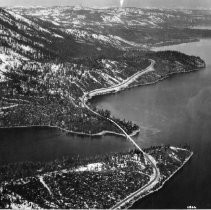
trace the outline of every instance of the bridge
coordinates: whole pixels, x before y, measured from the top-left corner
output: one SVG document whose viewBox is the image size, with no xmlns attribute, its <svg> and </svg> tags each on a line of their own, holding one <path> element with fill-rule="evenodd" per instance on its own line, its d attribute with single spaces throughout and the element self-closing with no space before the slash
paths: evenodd
<svg viewBox="0 0 211 210">
<path fill-rule="evenodd" d="M 83 95 L 82 99 L 82 106 L 86 108 L 91 112 L 96 115 L 105 119 L 109 121 L 116 126 L 135 147 L 142 153 L 145 159 L 146 160 L 150 163 L 153 168 L 153 174 L 151 179 L 147 184 L 137 191 L 131 194 L 127 197 L 121 201 L 119 202 L 114 206 L 113 205 L 112 209 L 122 208 L 120 207 L 123 206 L 128 202 L 134 198 L 134 197 L 139 196 L 145 192 L 149 191 L 151 189 L 157 184 L 160 178 L 160 172 L 156 165 L 156 162 L 153 157 L 144 152 L 142 148 L 132 139 L 122 127 L 113 120 L 109 118 L 106 118 L 98 113 L 94 111 L 86 104 L 88 100 L 95 96 L 100 95 L 109 94 L 107 93 L 117 92 L 121 90 L 126 88 L 137 79 L 143 75 L 150 72 L 155 70 L 154 69 L 155 62 L 154 60 L 150 60 L 151 62 L 150 66 L 149 66 L 145 69 L 136 73 L 127 79 L 123 81 L 123 82 L 113 86 L 106 88 L 97 89 Z"/>
</svg>

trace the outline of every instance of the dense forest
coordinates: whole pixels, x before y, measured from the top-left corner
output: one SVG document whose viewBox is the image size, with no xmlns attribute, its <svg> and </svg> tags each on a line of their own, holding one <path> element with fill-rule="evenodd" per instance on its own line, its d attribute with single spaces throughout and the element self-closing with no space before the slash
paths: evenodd
<svg viewBox="0 0 211 210">
<path fill-rule="evenodd" d="M 51 8 L 41 13 L 43 17 L 39 16 L 39 8 L 21 9 L 7 9 L 0 8 L 0 128 L 7 128 L 25 126 L 52 127 L 76 135 L 99 135 L 110 132 L 121 135 L 122 131 L 106 118 L 112 119 L 129 135 L 139 132 L 139 126 L 133 122 L 117 118 L 108 110 L 101 110 L 94 106 L 89 99 L 87 105 L 97 113 L 94 114 L 83 105 L 83 96 L 94 90 L 125 84 L 128 78 L 134 79 L 126 88 L 154 83 L 173 74 L 184 73 L 205 68 L 205 62 L 200 58 L 173 51 L 152 52 L 149 47 L 169 43 L 179 43 L 187 41 L 195 41 L 200 37 L 210 37 L 210 31 L 197 31 L 197 37 L 189 27 L 199 22 L 198 15 L 193 12 L 191 16 L 183 12 L 149 10 L 127 9 L 123 12 L 117 9 L 101 10 L 84 9 L 80 10 L 60 8 Z M 20 205 L 25 202 L 32 208 L 38 208 L 37 204 L 42 208 L 109 208 L 130 194 L 148 183 L 153 172 L 152 167 L 141 152 L 136 150 L 124 153 L 91 157 L 93 158 L 68 157 L 50 162 L 24 162 L 4 165 L 0 165 L 0 208 L 13 208 L 12 204 Z M 162 174 L 162 181 L 169 177 L 185 160 L 190 154 L 189 150 L 172 149 L 168 146 L 153 147 L 143 150 L 156 158 L 158 166 Z M 94 171 L 81 171 L 77 169 L 95 163 L 102 165 L 102 172 L 96 166 Z M 138 78 L 132 78 L 138 73 L 144 73 Z M 146 74 L 145 70 L 150 66 L 151 71 Z M 177 24 L 184 27 L 176 30 Z M 45 181 L 51 188 L 46 187 Z M 168 24 L 171 18 L 172 25 Z M 17 14 L 12 10 L 18 10 Z M 53 20 L 57 18 L 59 23 Z M 20 10 L 24 15 L 20 15 Z M 207 16 L 207 21 L 211 17 Z M 133 20 L 134 16 L 138 20 Z"/>
<path fill-rule="evenodd" d="M 78 59 L 74 59 L 74 63 L 68 62 L 62 63 L 57 61 L 48 63 L 41 63 L 24 61 L 20 64 L 13 67 L 9 67 L 3 74 L 6 79 L 2 84 L 1 93 L 1 98 L 2 112 L 0 121 L 1 125 L 6 127 L 15 126 L 38 125 L 46 125 L 57 126 L 68 130 L 90 134 L 95 134 L 105 130 L 110 130 L 116 132 L 120 132 L 111 123 L 107 122 L 99 117 L 94 115 L 87 110 L 81 107 L 79 98 L 83 96 L 84 92 L 106 87 L 120 83 L 130 76 L 141 70 L 145 69 L 150 63 L 149 59 L 155 60 L 155 71 L 142 76 L 135 82 L 131 86 L 155 81 L 160 78 L 168 76 L 169 74 L 187 71 L 194 69 L 202 68 L 206 65 L 200 58 L 186 55 L 182 53 L 173 51 L 165 51 L 163 52 L 136 52 L 130 55 L 126 55 L 114 57 L 99 56 L 95 57 L 88 57 Z M 139 127 L 123 120 L 114 119 L 123 126 L 128 133 L 131 133 Z M 109 113 L 100 111 L 103 115 Z"/>
</svg>

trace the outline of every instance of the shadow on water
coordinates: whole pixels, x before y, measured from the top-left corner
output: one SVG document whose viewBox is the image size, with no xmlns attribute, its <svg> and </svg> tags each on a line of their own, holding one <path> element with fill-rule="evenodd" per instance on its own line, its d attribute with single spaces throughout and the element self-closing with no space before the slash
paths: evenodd
<svg viewBox="0 0 211 210">
<path fill-rule="evenodd" d="M 107 135 L 102 137 L 97 137 L 93 138 L 89 137 L 84 137 L 73 135 L 67 135 L 64 133 L 52 128 L 14 128 L 12 129 L 0 129 L 0 164 L 4 164 L 22 161 L 51 161 L 64 156 L 68 156 L 71 157 L 79 155 L 83 157 L 92 156 L 100 154 L 104 154 L 116 152 L 127 151 L 133 146 L 127 141 L 124 138 L 111 135 Z"/>
</svg>

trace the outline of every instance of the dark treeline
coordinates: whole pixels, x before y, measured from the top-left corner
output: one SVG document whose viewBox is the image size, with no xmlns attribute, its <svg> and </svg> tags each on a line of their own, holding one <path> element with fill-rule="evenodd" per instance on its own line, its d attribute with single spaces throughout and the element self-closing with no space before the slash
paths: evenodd
<svg viewBox="0 0 211 210">
<path fill-rule="evenodd" d="M 152 166 L 145 159 L 142 153 L 136 150 L 132 150 L 126 153 L 118 153 L 107 155 L 100 155 L 90 158 L 82 158 L 78 157 L 72 158 L 65 158 L 47 164 L 39 163 L 35 164 L 31 163 L 26 163 L 12 164 L 7 168 L 4 166 L 0 167 L 4 180 L 7 180 L 7 176 L 13 178 L 4 184 L 0 193 L 0 208 L 10 207 L 11 203 L 11 197 L 7 196 L 13 192 L 21 196 L 22 198 L 37 204 L 42 208 L 49 208 L 56 205 L 60 208 L 110 208 L 116 204 L 116 203 L 142 187 L 150 181 L 150 176 L 153 172 Z M 163 182 L 179 168 L 189 156 L 191 152 L 177 149 L 172 149 L 168 146 L 162 146 L 154 148 L 148 149 L 147 153 L 151 155 L 156 159 L 157 165 L 160 171 L 161 175 L 159 182 L 155 189 L 160 186 Z M 102 163 L 100 171 L 96 165 L 92 170 L 82 171 L 73 170 L 81 168 L 78 166 L 85 166 L 92 163 Z M 40 182 L 39 174 L 52 192 L 50 194 L 44 185 Z M 15 203 L 21 204 L 22 201 L 14 196 Z M 23 179 L 19 180 L 16 180 L 18 177 Z M 31 172 L 29 168 L 34 168 Z M 32 177 L 28 177 L 32 172 Z M 14 174 L 6 174 L 9 173 L 13 173 L 14 170 Z M 51 173 L 45 174 L 48 172 L 53 172 Z M 63 171 L 62 169 L 68 169 Z"/>
<path fill-rule="evenodd" d="M 60 208 L 85 208 L 86 206 L 96 208 L 111 208 L 116 202 L 142 187 L 144 185 L 150 180 L 148 176 L 138 172 L 140 169 L 144 173 L 148 174 L 153 173 L 151 167 L 147 165 L 144 169 L 136 162 L 139 161 L 144 163 L 143 155 L 139 152 L 135 151 L 131 151 L 126 153 L 118 153 L 107 155 L 100 155 L 90 158 L 84 158 L 82 159 L 78 157 L 72 158 L 66 158 L 45 164 L 40 163 L 34 164 L 30 162 L 26 163 L 12 164 L 1 168 L 4 173 L 1 173 L 6 181 L 9 177 L 13 178 L 3 184 L 2 190 L 0 192 L 0 208 L 11 208 L 11 203 L 21 204 L 22 200 L 14 194 L 13 200 L 11 200 L 10 193 L 15 193 L 21 196 L 21 198 L 31 201 L 37 204 L 42 208 L 48 208 L 52 207 L 48 201 L 56 204 Z M 85 166 L 90 163 L 103 163 L 101 171 L 97 169 L 79 172 L 74 170 L 81 166 Z M 39 179 L 38 175 L 42 176 L 48 186 L 51 190 L 54 196 L 51 196 Z M 44 175 L 48 172 L 52 172 L 46 176 Z M 63 172 L 61 169 L 67 169 Z M 134 158 L 134 162 L 130 160 Z M 23 179 L 17 179 L 18 177 Z"/>
<path fill-rule="evenodd" d="M 97 155 L 90 157 L 82 157 L 78 156 L 72 157 L 64 156 L 63 158 L 48 162 L 31 162 L 29 161 L 13 163 L 5 165 L 0 166 L 0 182 L 10 181 L 11 180 L 15 180 L 23 178 L 28 177 L 44 174 L 44 173 L 56 171 L 64 169 L 76 168 L 80 166 L 84 166 L 90 163 L 100 162 L 104 162 L 106 164 L 112 161 L 114 157 L 120 157 L 128 154 L 129 155 L 133 156 L 131 155 L 137 154 L 142 158 L 143 158 L 143 154 L 139 151 L 135 149 L 128 152 L 126 152 L 114 153 L 102 155 Z"/>
</svg>

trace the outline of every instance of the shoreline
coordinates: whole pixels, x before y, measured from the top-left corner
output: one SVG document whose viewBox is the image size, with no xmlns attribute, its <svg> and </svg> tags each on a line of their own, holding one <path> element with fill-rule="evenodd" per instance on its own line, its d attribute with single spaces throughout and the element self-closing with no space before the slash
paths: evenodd
<svg viewBox="0 0 211 210">
<path fill-rule="evenodd" d="M 162 183 L 159 187 L 151 190 L 145 194 L 141 196 L 137 195 L 136 195 L 127 202 L 122 206 L 121 205 L 120 210 L 121 208 L 125 208 L 129 209 L 130 208 L 138 201 L 144 198 L 149 195 L 153 195 L 152 194 L 157 192 L 163 188 L 166 183 L 166 182 L 170 181 L 170 179 L 182 169 L 189 161 L 192 157 L 194 153 L 195 152 L 191 152 L 191 154 L 186 159 L 180 167 L 176 170 L 164 181 Z"/>
<path fill-rule="evenodd" d="M 194 42 L 198 42 L 201 40 L 197 38 L 191 38 L 189 39 L 182 40 L 176 41 L 171 41 L 161 42 L 151 46 L 151 47 L 149 48 L 153 50 L 154 48 L 165 47 L 176 45 L 185 44 Z"/>
<path fill-rule="evenodd" d="M 204 67 L 200 67 L 190 70 L 182 70 L 184 71 L 170 73 L 165 76 L 150 83 L 144 84 L 140 84 L 129 86 L 131 83 L 126 86 L 127 87 L 122 88 L 122 87 L 124 84 L 125 83 L 112 87 L 108 88 L 108 90 L 102 89 L 101 91 L 100 89 L 93 91 L 97 94 L 92 95 L 89 93 L 92 93 L 92 91 L 88 93 L 85 93 L 83 97 L 82 98 L 82 102 L 89 110 L 93 112 L 86 104 L 86 103 L 94 97 L 107 94 L 119 92 L 122 90 L 124 90 L 132 88 L 139 86 L 150 85 L 158 83 L 158 82 L 168 78 L 172 76 L 173 75 L 184 73 L 188 73 L 198 71 L 201 69 L 205 68 L 205 65 Z M 152 187 L 153 188 L 141 196 L 141 194 L 144 192 L 140 191 L 139 193 L 140 189 L 136 192 L 132 193 L 132 195 L 135 194 L 135 195 L 127 201 L 125 201 L 125 203 L 117 207 L 115 206 L 119 204 L 118 203 L 113 207 L 110 208 L 113 209 L 114 207 L 118 209 L 124 208 L 128 208 L 132 207 L 135 202 L 149 195 L 162 189 L 166 182 L 170 180 L 179 170 L 183 168 L 183 167 L 190 159 L 193 155 L 193 152 L 191 152 L 189 156 L 178 169 L 171 174 L 164 182 L 160 182 L 163 183 L 157 188 L 156 189 L 156 185 Z M 115 89 L 119 86 L 120 86 L 119 89 Z"/>
<path fill-rule="evenodd" d="M 176 72 L 170 73 L 164 77 L 162 77 L 154 81 L 145 83 L 146 84 L 135 84 L 131 86 L 126 87 L 125 89 L 121 89 L 121 90 L 122 91 L 127 90 L 138 87 L 145 86 L 153 85 L 158 83 L 162 81 L 171 77 L 172 76 L 182 74 L 196 72 L 204 68 L 205 67 L 199 67 L 201 68 L 197 68 L 192 70 L 186 71 Z M 98 97 L 105 95 L 112 94 L 116 94 L 114 93 L 120 92 L 120 91 L 115 92 L 106 94 L 105 94 L 93 96 L 93 97 L 97 97 L 100 96 Z M 88 101 L 92 99 L 91 98 L 89 99 L 88 100 Z"/>
<path fill-rule="evenodd" d="M 164 77 L 162 77 L 152 82 L 150 82 L 143 84 L 137 84 L 133 85 L 130 87 L 128 87 L 128 89 L 137 87 L 146 86 L 153 85 L 158 83 L 171 77 L 172 76 L 176 76 L 176 75 L 189 73 L 196 72 L 206 67 L 199 67 L 201 68 L 197 68 L 192 70 L 177 72 L 170 73 Z"/>
<path fill-rule="evenodd" d="M 30 128 L 53 128 L 61 131 L 66 133 L 66 134 L 82 136 L 87 137 L 101 137 L 107 135 L 112 135 L 116 136 L 125 137 L 125 135 L 120 133 L 109 131 L 102 131 L 98 133 L 94 134 L 91 134 L 80 132 L 71 131 L 57 126 L 41 125 L 31 125 L 29 126 L 20 126 L 4 127 L 0 127 L 0 130 L 9 129 Z M 139 134 L 140 133 L 140 129 L 136 129 L 138 130 L 133 131 L 129 136 L 133 137 Z"/>
<path fill-rule="evenodd" d="M 165 183 L 171 179 L 178 171 L 182 169 L 185 164 L 190 160 L 194 153 L 189 150 L 177 147 L 177 150 L 184 150 L 188 152 L 189 153 L 179 167 L 172 172 L 172 174 L 167 177 L 160 179 L 159 179 L 156 185 L 152 186 L 151 188 L 147 189 L 143 192 L 142 191 L 136 194 L 136 192 L 140 191 L 138 190 L 128 195 L 132 197 L 117 207 L 113 208 L 113 207 L 108 208 L 111 209 L 128 209 L 137 201 L 153 193 L 158 191 L 163 187 Z M 23 183 L 22 184 L 27 182 L 26 178 L 27 179 L 33 178 L 35 177 L 39 178 L 50 177 L 53 175 L 60 174 L 60 175 L 77 171 L 76 169 L 78 169 L 81 167 L 85 166 L 85 167 L 90 164 L 88 160 L 88 162 L 84 164 L 77 165 L 68 169 L 66 167 L 59 169 L 61 170 L 44 171 L 46 172 L 40 174 L 38 173 L 34 176 L 35 175 L 30 175 L 23 178 L 20 178 L 13 180 L 17 183 L 21 182 Z M 41 182 L 44 180 L 40 180 L 40 181 L 44 186 L 47 189 L 49 189 L 47 185 L 44 185 L 46 184 Z M 2 186 L 6 186 L 4 185 L 10 183 L 6 181 L 4 182 L 3 182 Z M 139 160 L 137 163 L 139 165 L 140 162 L 142 164 L 143 162 Z M 91 162 L 91 164 L 94 163 L 98 163 L 98 161 L 94 162 Z M 51 191 L 52 190 L 47 190 L 49 191 L 52 196 Z M 135 194 L 134 196 L 131 196 L 131 194 Z M 162 184 L 160 185 L 159 185 L 156 187 L 157 184 L 158 184 Z M 24 179 L 26 180 L 22 182 L 22 180 Z M 161 181 L 164 180 L 166 181 Z M 140 194 L 140 197 L 137 196 L 139 196 Z"/>
<path fill-rule="evenodd" d="M 103 94 L 102 92 L 96 92 L 98 91 L 104 91 L 104 95 L 110 93 L 109 89 L 112 89 L 111 92 L 113 92 L 113 89 L 112 88 L 116 89 L 117 88 L 116 92 L 118 92 L 127 88 L 128 88 L 129 84 L 131 84 L 131 81 L 133 81 L 138 77 L 142 76 L 142 74 L 145 74 L 145 71 L 154 71 L 154 67 L 155 61 L 153 60 L 151 60 L 151 65 L 145 69 L 137 72 L 122 82 L 122 83 L 111 86 L 107 88 L 96 89 L 91 91 L 87 93 L 86 92 L 78 99 L 81 99 L 82 105 L 82 106 L 85 105 L 88 100 L 92 98 L 86 96 L 94 92 L 100 93 L 102 96 Z M 125 135 L 121 133 L 117 133 L 112 131 L 102 131 L 98 133 L 94 134 L 91 134 L 80 132 L 71 131 L 60 127 L 59 126 L 41 125 L 34 125 L 32 126 L 18 126 L 4 127 L 0 127 L 0 129 L 19 128 L 41 127 L 44 127 L 55 128 L 65 132 L 68 134 L 69 133 L 77 135 L 88 136 L 93 137 L 98 136 L 102 136 L 107 134 L 111 134 L 125 137 Z M 140 132 L 140 128 L 134 131 L 130 134 L 128 136 L 132 137 L 136 135 Z M 86 109 L 87 107 L 90 111 L 91 109 L 87 106 L 86 104 Z M 96 95 L 91 96 L 92 97 Z M 98 114 L 97 114 L 97 115 L 101 116 Z"/>
<path fill-rule="evenodd" d="M 14 126 L 8 127 L 10 126 L 4 127 L 0 127 L 0 129 L 4 129 L 23 128 L 31 128 L 35 127 L 46 128 L 54 128 L 64 132 L 71 135 L 75 135 L 87 137 L 101 137 L 107 135 L 112 135 L 121 137 L 125 137 L 125 135 L 121 133 L 116 133 L 118 132 L 104 130 L 100 132 L 96 133 L 90 133 L 92 134 L 82 132 L 78 132 L 69 130 L 58 126 L 42 125 L 29 125 L 23 126 L 19 125 L 21 126 Z M 87 102 L 93 98 L 94 97 L 100 96 L 117 93 L 122 91 L 131 89 L 136 87 L 152 85 L 169 78 L 173 75 L 188 73 L 199 71 L 199 70 L 205 68 L 203 67 L 198 67 L 200 68 L 193 69 L 193 70 L 177 72 L 170 73 L 164 77 L 162 77 L 154 81 L 143 84 L 135 84 L 131 86 L 128 85 L 128 86 L 121 88 L 118 90 L 114 92 L 112 91 L 100 93 L 99 91 L 99 95 L 94 95 L 89 98 L 85 97 L 85 102 Z M 135 130 L 128 136 L 133 137 L 139 134 L 140 132 L 140 128 L 136 130 Z M 127 80 L 131 79 L 131 77 L 136 76 L 138 72 L 126 79 Z M 111 88 L 113 87 L 109 87 L 107 88 L 102 88 L 102 91 L 104 91 L 109 88 Z M 95 89 L 97 90 L 92 90 L 94 91 L 101 90 L 99 89 Z M 81 97 L 83 97 L 87 95 L 87 93 L 85 93 L 85 95 Z"/>
<path fill-rule="evenodd" d="M 167 75 L 156 80 L 148 83 L 143 84 L 139 84 L 130 86 L 133 82 L 136 82 L 137 77 L 139 77 L 154 70 L 155 69 L 151 70 L 152 64 L 144 71 L 138 72 L 127 79 L 122 83 L 111 87 L 99 89 L 94 90 L 88 93 L 84 93 L 82 97 L 82 106 L 84 103 L 84 106 L 91 110 L 86 104 L 90 99 L 99 95 L 109 94 L 115 92 L 120 92 L 120 91 L 139 86 L 149 85 L 153 84 L 158 83 L 158 82 L 168 78 L 172 75 L 176 74 L 194 72 L 192 71 L 197 71 L 204 68 L 205 67 L 199 67 L 192 70 L 186 71 L 175 72 L 167 74 Z M 161 184 L 157 189 L 156 186 L 157 184 L 153 186 L 148 185 L 146 188 L 151 186 L 151 190 L 150 187 L 149 190 L 143 193 L 142 191 L 140 192 L 134 192 L 135 195 L 130 198 L 117 208 L 121 208 L 126 206 L 127 208 L 132 207 L 133 204 L 137 201 L 151 194 L 160 190 L 164 185 L 167 181 L 168 181 L 189 161 L 193 154 L 193 151 L 189 156 L 178 169 L 173 172 L 165 181 L 161 182 Z M 101 136 L 109 133 L 110 134 L 115 134 L 115 135 L 127 137 L 126 135 L 109 131 L 103 131 L 99 133 L 95 134 L 87 134 L 80 132 L 75 132 L 56 126 L 48 126 L 50 125 L 44 126 L 35 125 L 31 126 L 21 126 L 5 127 L 1 127 L 0 129 L 21 128 L 40 127 L 44 127 L 55 128 L 65 132 L 65 133 L 69 133 L 79 135 L 89 136 L 92 137 L 97 136 Z M 137 131 L 135 131 L 135 134 L 139 133 L 140 129 Z M 156 175 L 156 177 L 153 182 L 156 181 L 157 177 Z M 155 168 L 157 168 L 156 165 Z M 133 79 L 136 78 L 135 80 Z"/>
</svg>

